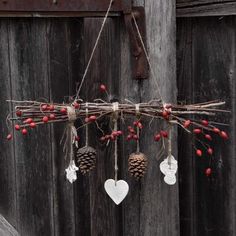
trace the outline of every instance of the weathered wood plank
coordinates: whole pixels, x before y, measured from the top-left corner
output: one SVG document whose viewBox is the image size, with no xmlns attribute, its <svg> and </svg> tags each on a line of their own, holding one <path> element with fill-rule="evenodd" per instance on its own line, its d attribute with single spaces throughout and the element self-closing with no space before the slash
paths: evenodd
<svg viewBox="0 0 236 236">
<path fill-rule="evenodd" d="M 74 78 L 77 74 L 78 66 L 73 65 L 78 55 L 78 46 L 80 42 L 81 21 L 74 19 L 63 19 L 60 20 L 50 20 L 48 24 L 48 58 L 49 70 L 48 70 L 50 81 L 50 100 L 56 102 L 68 101 L 68 96 L 74 94 L 75 90 L 75 83 Z M 54 202 L 54 209 L 55 229 L 56 235 L 76 235 L 75 214 L 75 207 L 73 185 L 66 180 L 65 175 L 65 170 L 69 164 L 69 159 L 63 151 L 64 144 L 60 144 L 60 141 L 67 125 L 61 124 L 55 124 L 51 130 L 52 143 L 51 148 L 52 150 L 53 166 L 51 170 L 53 174 L 54 190 L 53 194 Z M 72 44 L 72 40 L 76 37 L 77 38 L 76 43 Z"/>
<path fill-rule="evenodd" d="M 142 101 L 148 101 L 152 99 L 159 98 L 155 81 L 156 79 L 158 81 L 164 102 L 176 102 L 177 91 L 176 88 L 176 60 L 175 56 L 176 48 L 175 49 L 176 40 L 175 36 L 176 14 L 175 1 L 151 0 L 153 1 L 145 1 L 146 16 L 156 16 L 146 18 L 148 46 L 150 58 L 157 78 L 151 76 L 148 80 L 141 82 L 141 97 Z M 178 183 L 174 186 L 169 186 L 164 183 L 162 174 L 160 173 L 159 168 L 160 161 L 156 160 L 157 156 L 156 156 L 160 149 L 160 146 L 153 142 L 153 135 L 161 129 L 161 124 L 152 124 L 151 129 L 148 128 L 150 122 L 145 122 L 145 131 L 141 139 L 141 150 L 146 153 L 149 159 L 149 169 L 141 185 L 140 212 L 140 235 L 179 235 L 179 222 L 178 199 Z M 173 154 L 177 157 L 176 145 L 173 142 L 174 150 Z M 173 141 L 176 139 L 173 136 Z"/>
<path fill-rule="evenodd" d="M 15 168 L 14 143 L 6 141 L 6 134 L 11 131 L 7 129 L 6 122 L 6 118 L 8 114 L 11 109 L 11 105 L 5 102 L 6 100 L 11 98 L 11 81 L 9 59 L 8 29 L 8 19 L 0 21 L 0 78 L 1 83 L 0 84 L 1 91 L 0 94 L 1 107 L 0 118 L 1 142 L 0 143 L 0 184 L 1 188 L 0 195 L 0 213 L 6 217 L 16 228 L 17 224 L 17 208 L 16 189 Z M 9 129 L 11 129 L 11 125 L 10 125 Z"/>
<path fill-rule="evenodd" d="M 197 225 L 196 224 L 196 217 L 195 213 L 196 201 L 196 195 L 194 194 L 196 182 L 195 175 L 195 165 L 194 150 L 192 146 L 192 136 L 187 135 L 180 127 L 178 135 L 178 142 L 179 164 L 179 194 L 180 198 L 179 202 L 180 210 L 180 235 L 195 235 Z M 192 21 L 194 21 L 190 18 L 185 20 L 179 19 L 177 21 L 177 71 L 178 93 L 178 101 L 181 103 L 191 103 L 194 101 L 193 96 L 193 91 L 192 68 L 191 64 L 193 55 L 192 54 Z"/>
<path fill-rule="evenodd" d="M 191 1 L 187 2 L 177 2 L 177 17 L 193 17 L 212 16 L 219 16 L 232 15 L 236 15 L 236 2 L 234 1 Z"/>
<path fill-rule="evenodd" d="M 179 54 L 178 59 L 183 59 L 182 55 L 188 55 L 183 61 L 181 67 L 190 70 L 188 79 L 186 80 L 186 74 L 181 72 L 183 70 L 179 68 L 178 77 L 180 93 L 185 93 L 185 83 L 192 93 L 192 102 L 197 102 L 219 98 L 227 102 L 227 108 L 232 110 L 232 117 L 220 116 L 220 122 L 230 124 L 230 126 L 222 126 L 221 128 L 230 132 L 231 141 L 225 142 L 214 136 L 214 141 L 210 144 L 214 149 L 214 154 L 212 160 L 206 154 L 201 158 L 197 158 L 193 156 L 189 159 L 189 152 L 191 152 L 191 147 L 187 147 L 186 143 L 189 137 L 183 136 L 180 142 L 180 165 L 186 170 L 192 167 L 194 170 L 191 177 L 188 173 L 184 178 L 184 172 L 182 175 L 180 198 L 181 200 L 180 205 L 189 211 L 185 210 L 186 215 L 180 217 L 190 217 L 186 219 L 182 218 L 182 221 L 187 221 L 196 224 L 190 228 L 186 223 L 181 225 L 186 235 L 234 235 L 236 231 L 235 224 L 235 209 L 234 205 L 235 197 L 235 171 L 236 163 L 234 158 L 235 154 L 235 72 L 235 23 L 236 25 L 235 17 L 227 17 L 220 20 L 218 18 L 207 17 L 209 18 L 196 19 L 192 20 L 192 24 L 185 19 L 179 20 L 179 38 L 178 42 Z M 213 170 L 213 176 L 209 179 L 204 175 L 204 169 L 210 166 Z M 188 33 L 184 30 L 187 24 L 188 26 Z M 190 188 L 192 192 L 191 196 L 188 192 Z M 183 197 L 187 194 L 189 198 Z M 189 50 L 193 52 L 189 55 Z"/>
<path fill-rule="evenodd" d="M 112 144 L 107 147 L 104 143 L 100 143 L 99 139 L 102 135 L 101 131 L 95 132 L 94 129 L 95 126 L 91 125 L 89 135 L 89 144 L 97 149 L 97 165 L 95 170 L 88 176 L 82 177 L 89 180 L 88 186 L 90 195 L 90 224 L 91 230 L 90 235 L 94 236 L 99 235 L 112 235 L 116 236 L 120 235 L 121 228 L 120 213 L 119 215 L 120 208 L 115 205 L 105 192 L 104 187 L 104 182 L 110 178 L 114 178 L 114 167 L 113 146 Z M 119 84 L 120 72 L 119 74 L 120 50 L 119 27 L 117 19 L 108 19 L 107 23 L 101 38 L 96 52 L 84 87 L 86 96 L 89 101 L 101 96 L 106 99 L 99 91 L 99 85 L 103 83 L 107 84 L 108 90 L 112 95 L 111 99 L 118 99 Z M 94 18 L 88 18 L 84 20 L 84 40 L 85 62 L 87 62 L 96 39 L 97 35 L 102 23 L 102 20 Z M 105 120 L 100 125 L 106 132 L 110 132 L 109 125 L 109 121 Z"/>
<path fill-rule="evenodd" d="M 18 132 L 15 137 L 16 172 L 17 186 L 16 190 L 17 194 L 18 212 L 18 230 L 20 234 L 28 236 L 37 235 L 54 235 L 53 209 L 52 188 L 51 153 L 48 147 L 50 147 L 49 131 L 48 127 L 41 127 L 35 130 L 33 135 L 29 129 L 29 133 L 25 138 Z M 9 24 L 9 49 L 12 85 L 12 98 L 19 100 L 30 99 L 49 98 L 48 86 L 47 61 L 44 57 L 47 55 L 46 38 L 46 20 L 38 19 L 33 21 L 21 20 L 11 20 Z"/>
<path fill-rule="evenodd" d="M 136 236 L 140 236 L 140 223 L 141 219 L 140 212 L 140 208 L 142 203 L 140 201 L 140 182 L 135 180 L 128 172 L 128 158 L 130 154 L 136 151 L 136 142 L 127 142 L 125 135 L 120 145 L 121 152 L 120 152 L 122 164 L 121 171 L 120 169 L 122 178 L 128 182 L 129 186 L 129 192 L 126 198 L 122 204 L 122 208 L 123 226 L 122 224 L 123 235 Z M 120 100 L 123 101 L 127 99 L 134 103 L 137 103 L 141 101 L 140 89 L 139 82 L 133 79 L 131 70 L 130 59 L 132 56 L 130 53 L 130 40 L 126 29 L 123 23 L 120 30 L 121 44 L 121 57 L 120 64 L 121 62 L 120 83 L 119 93 L 120 95 Z M 126 121 L 124 125 L 121 121 L 121 125 L 122 129 L 126 132 L 129 125 L 133 125 L 134 117 L 126 117 Z M 135 2 L 138 6 L 143 5 L 142 1 L 137 1 Z"/>
</svg>

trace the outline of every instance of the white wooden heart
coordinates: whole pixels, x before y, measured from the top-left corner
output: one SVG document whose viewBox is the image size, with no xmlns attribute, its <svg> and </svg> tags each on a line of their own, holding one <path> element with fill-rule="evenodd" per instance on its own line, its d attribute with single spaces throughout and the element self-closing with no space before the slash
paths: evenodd
<svg viewBox="0 0 236 236">
<path fill-rule="evenodd" d="M 128 193 L 129 189 L 129 186 L 127 182 L 123 180 L 120 180 L 116 182 L 116 185 L 114 179 L 108 179 L 104 184 L 105 191 L 106 191 L 110 198 L 114 201 L 116 205 L 119 205 L 124 199 Z"/>
</svg>

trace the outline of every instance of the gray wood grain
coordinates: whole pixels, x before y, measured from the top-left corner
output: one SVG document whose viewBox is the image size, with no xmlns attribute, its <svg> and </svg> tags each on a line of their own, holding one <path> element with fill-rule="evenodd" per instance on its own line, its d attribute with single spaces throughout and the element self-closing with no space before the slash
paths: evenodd
<svg viewBox="0 0 236 236">
<path fill-rule="evenodd" d="M 179 20 L 178 41 L 178 78 L 179 90 L 182 99 L 191 100 L 191 102 L 200 102 L 217 98 L 227 101 L 226 108 L 232 111 L 232 116 L 220 115 L 217 120 L 228 125 L 219 127 L 230 133 L 230 141 L 225 142 L 215 136 L 210 144 L 214 149 L 214 154 L 212 159 L 208 156 L 204 154 L 202 158 L 198 158 L 191 154 L 191 146 L 187 145 L 189 137 L 182 135 L 179 141 L 179 145 L 181 172 L 180 192 L 181 226 L 181 233 L 188 235 L 234 235 L 236 231 L 235 222 L 235 216 L 236 216 L 234 204 L 235 200 L 235 171 L 236 166 L 235 159 L 231 157 L 235 155 L 235 50 L 235 17 L 227 17 L 220 19 L 217 17 L 206 17 L 208 18 L 188 19 L 183 19 Z M 207 178 L 204 173 L 205 168 L 212 167 L 213 173 L 212 178 Z M 191 174 L 186 171 L 189 169 L 193 170 Z M 187 87 L 190 91 L 185 91 Z"/>
<path fill-rule="evenodd" d="M 26 236 L 39 235 L 53 235 L 54 231 L 53 212 L 52 185 L 52 162 L 51 158 L 49 132 L 49 128 L 45 126 L 33 131 L 29 130 L 29 134 L 24 138 L 19 132 L 15 136 L 16 176 L 17 182 L 17 186 L 15 190 L 17 194 L 17 205 L 18 213 L 17 218 L 18 224 L 17 229 L 21 234 Z M 9 23 L 9 52 L 12 83 L 12 98 L 17 100 L 49 98 L 49 84 L 47 71 L 48 69 L 47 61 L 44 56 L 47 55 L 46 40 L 46 20 L 40 19 L 36 19 L 31 21 L 23 20 L 11 20 Z"/>
<path fill-rule="evenodd" d="M 80 41 L 81 22 L 79 20 L 73 19 L 49 20 L 47 29 L 48 37 L 48 61 L 49 67 L 48 72 L 50 80 L 50 100 L 54 102 L 61 102 L 68 101 L 68 96 L 74 94 L 75 86 L 76 84 L 74 78 L 77 74 L 78 69 L 78 65 L 75 66 L 73 63 L 78 60 L 78 52 L 77 45 L 79 45 Z M 54 191 L 52 195 L 54 203 L 54 211 L 55 229 L 56 235 L 76 235 L 76 224 L 74 194 L 73 184 L 70 183 L 65 177 L 65 170 L 69 164 L 69 159 L 63 151 L 64 143 L 60 144 L 61 139 L 66 126 L 65 124 L 55 124 L 51 129 L 51 147 L 53 163 L 51 171 L 53 174 L 53 189 Z M 75 38 L 78 39 L 76 43 L 74 42 Z M 67 147 L 69 148 L 69 143 L 66 143 Z"/>
<path fill-rule="evenodd" d="M 213 16 L 219 16 L 236 15 L 236 5 L 235 1 L 189 1 L 187 2 L 177 2 L 177 17 L 194 17 Z"/>
<path fill-rule="evenodd" d="M 15 170 L 14 142 L 9 142 L 6 140 L 6 136 L 11 130 L 11 124 L 8 124 L 9 128 L 7 128 L 6 119 L 9 112 L 12 107 L 11 104 L 5 102 L 7 99 L 11 99 L 12 94 L 11 93 L 11 70 L 9 62 L 9 52 L 8 29 L 8 19 L 0 20 L 0 35 L 1 33 L 0 42 L 0 86 L 1 90 L 0 95 L 1 106 L 0 119 L 1 140 L 0 145 L 0 184 L 1 188 L 0 195 L 0 211 L 16 228 L 17 224 L 17 204 Z"/>
<path fill-rule="evenodd" d="M 90 235 L 112 235 L 116 236 L 120 235 L 121 227 L 120 212 L 120 208 L 115 205 L 113 201 L 109 198 L 104 189 L 104 182 L 110 178 L 114 178 L 114 154 L 112 142 L 107 148 L 106 144 L 100 142 L 99 139 L 102 135 L 101 131 L 96 131 L 95 125 L 91 125 L 89 135 L 89 144 L 97 149 L 97 162 L 96 169 L 88 176 L 83 177 L 88 184 L 86 187 L 89 191 L 90 225 Z M 107 100 L 106 95 L 102 94 L 99 89 L 100 84 L 103 83 L 107 85 L 108 90 L 111 95 L 110 99 L 118 99 L 120 72 L 120 49 L 119 26 L 119 21 L 116 19 L 108 19 L 107 23 L 105 27 L 89 71 L 84 89 L 84 93 L 88 101 L 93 101 L 93 99 L 100 97 Z M 86 65 L 95 42 L 97 35 L 102 23 L 102 19 L 90 18 L 84 19 L 84 31 L 83 40 L 84 38 L 85 65 Z M 106 133 L 111 132 L 112 123 L 109 120 L 105 119 L 100 124 L 100 125 Z"/>
<path fill-rule="evenodd" d="M 175 34 L 176 30 L 175 1 L 154 0 L 145 2 L 147 33 L 148 50 L 150 58 L 156 77 L 151 76 L 150 79 L 144 81 L 141 85 L 141 99 L 143 102 L 160 97 L 157 91 L 155 80 L 157 80 L 161 91 L 161 95 L 164 102 L 176 102 L 177 91 L 176 86 L 176 46 L 175 48 L 176 41 Z M 153 140 L 154 133 L 160 130 L 163 124 L 152 123 L 151 129 L 148 128 L 150 122 L 145 122 L 145 131 L 141 140 L 141 149 L 148 156 L 149 164 L 149 169 L 141 185 L 140 212 L 141 217 L 140 224 L 140 235 L 179 235 L 179 221 L 178 198 L 178 183 L 174 186 L 169 186 L 164 183 L 162 174 L 160 173 L 159 168 L 160 161 L 156 160 L 160 147 Z M 174 149 L 173 154 L 177 157 L 177 152 L 176 148 L 175 137 L 173 137 L 173 143 Z M 149 17 L 147 16 L 155 16 L 156 17 Z"/>
</svg>

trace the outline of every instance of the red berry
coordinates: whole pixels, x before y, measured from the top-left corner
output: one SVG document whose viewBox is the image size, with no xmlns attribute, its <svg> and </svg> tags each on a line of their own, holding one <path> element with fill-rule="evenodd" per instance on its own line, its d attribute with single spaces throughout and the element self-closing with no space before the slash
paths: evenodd
<svg viewBox="0 0 236 236">
<path fill-rule="evenodd" d="M 76 136 L 75 139 L 76 141 L 80 141 L 80 137 L 78 136 Z"/>
<path fill-rule="evenodd" d="M 130 141 L 133 137 L 133 135 L 129 134 L 127 137 L 127 141 Z"/>
<path fill-rule="evenodd" d="M 129 132 L 133 134 L 135 133 L 135 130 L 132 128 L 131 129 L 130 127 Z"/>
<path fill-rule="evenodd" d="M 112 134 L 111 133 L 110 138 L 112 141 L 116 140 L 116 136 Z"/>
<path fill-rule="evenodd" d="M 50 120 L 54 120 L 55 118 L 55 114 L 50 114 L 49 116 Z"/>
<path fill-rule="evenodd" d="M 110 139 L 110 135 L 105 135 L 105 139 L 108 140 Z"/>
<path fill-rule="evenodd" d="M 133 124 L 135 126 L 137 126 L 139 122 L 138 121 L 134 121 Z"/>
<path fill-rule="evenodd" d="M 20 129 L 20 125 L 16 124 L 15 126 L 15 130 L 19 131 Z"/>
<path fill-rule="evenodd" d="M 228 135 L 225 131 L 221 131 L 220 134 L 221 137 L 226 140 L 229 139 Z"/>
<path fill-rule="evenodd" d="M 202 125 L 207 126 L 209 125 L 209 122 L 207 120 L 203 120 L 201 121 Z"/>
<path fill-rule="evenodd" d="M 168 132 L 166 131 L 162 131 L 160 132 L 163 137 L 166 138 L 168 137 Z"/>
<path fill-rule="evenodd" d="M 184 128 L 188 128 L 190 126 L 191 122 L 190 120 L 185 120 L 184 125 L 183 123 Z"/>
<path fill-rule="evenodd" d="M 212 139 L 211 135 L 207 134 L 206 133 L 205 138 L 208 139 L 210 141 L 212 141 Z"/>
<path fill-rule="evenodd" d="M 54 105 L 50 105 L 46 108 L 49 109 L 47 110 L 54 111 L 55 108 Z"/>
<path fill-rule="evenodd" d="M 89 117 L 89 119 L 91 122 L 96 121 L 97 117 L 94 115 L 93 115 Z"/>
<path fill-rule="evenodd" d="M 199 149 L 196 150 L 196 155 L 200 156 L 201 158 L 202 154 L 202 151 Z"/>
<path fill-rule="evenodd" d="M 163 118 L 167 119 L 169 114 L 168 113 L 168 112 L 164 110 L 162 113 Z"/>
<path fill-rule="evenodd" d="M 44 116 L 42 120 L 43 120 L 44 123 L 47 123 L 49 119 L 47 116 Z"/>
<path fill-rule="evenodd" d="M 120 130 L 118 131 L 117 132 L 118 135 L 122 135 L 124 133 Z"/>
<path fill-rule="evenodd" d="M 103 84 L 100 85 L 100 89 L 103 93 L 104 92 L 107 90 L 105 85 Z"/>
<path fill-rule="evenodd" d="M 192 131 L 196 134 L 199 134 L 203 131 L 200 129 L 195 129 Z"/>
<path fill-rule="evenodd" d="M 11 140 L 13 138 L 12 134 L 8 134 L 7 136 L 7 140 Z"/>
<path fill-rule="evenodd" d="M 80 104 L 76 102 L 74 102 L 73 105 L 75 109 L 79 109 L 80 108 Z"/>
<path fill-rule="evenodd" d="M 46 111 L 48 106 L 46 105 L 48 104 L 43 104 L 41 107 L 42 111 Z"/>
<path fill-rule="evenodd" d="M 215 127 L 214 127 L 212 131 L 215 133 L 220 133 L 220 129 L 219 129 Z"/>
<path fill-rule="evenodd" d="M 211 155 L 213 154 L 213 149 L 209 147 L 207 150 L 208 154 Z"/>
<path fill-rule="evenodd" d="M 118 133 L 118 131 L 114 131 L 113 130 L 112 135 L 116 137 L 116 136 L 120 135 Z"/>
<path fill-rule="evenodd" d="M 205 171 L 205 174 L 208 178 L 212 173 L 212 169 L 211 168 L 207 168 Z"/>
<path fill-rule="evenodd" d="M 67 114 L 67 109 L 65 108 L 61 108 L 60 111 L 62 114 Z"/>
<path fill-rule="evenodd" d="M 31 118 L 29 118 L 25 120 L 24 123 L 31 124 L 29 123 L 33 122 L 33 119 Z"/>
<path fill-rule="evenodd" d="M 134 134 L 133 137 L 134 140 L 139 140 L 139 139 L 138 135 Z"/>
<path fill-rule="evenodd" d="M 32 128 L 35 128 L 36 127 L 36 123 L 32 122 L 32 124 L 31 122 L 29 126 Z"/>
<path fill-rule="evenodd" d="M 23 128 L 25 129 L 21 129 L 23 130 L 21 131 L 23 135 L 26 135 L 28 133 L 27 129 Z"/>
<path fill-rule="evenodd" d="M 142 130 L 143 126 L 141 122 L 138 122 L 138 125 L 137 125 L 140 130 L 141 128 Z"/>
<path fill-rule="evenodd" d="M 104 136 L 100 138 L 100 141 L 105 141 L 106 139 Z"/>
<path fill-rule="evenodd" d="M 16 113 L 16 114 L 18 117 L 22 116 L 22 111 L 21 110 L 17 110 Z"/>
<path fill-rule="evenodd" d="M 156 134 L 154 137 L 154 139 L 157 143 L 161 138 L 161 135 L 160 134 Z"/>
</svg>

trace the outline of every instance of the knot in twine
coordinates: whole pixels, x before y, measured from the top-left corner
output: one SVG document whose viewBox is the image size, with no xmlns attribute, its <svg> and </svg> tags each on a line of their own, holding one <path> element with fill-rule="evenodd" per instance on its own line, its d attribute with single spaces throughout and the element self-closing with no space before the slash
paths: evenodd
<svg viewBox="0 0 236 236">
<path fill-rule="evenodd" d="M 117 120 L 118 118 L 118 117 L 119 103 L 117 102 L 113 102 L 112 104 L 114 115 L 114 120 Z"/>
<path fill-rule="evenodd" d="M 140 104 L 135 104 L 135 109 L 137 117 L 139 114 L 140 116 Z"/>
<path fill-rule="evenodd" d="M 76 120 L 77 119 L 76 114 L 75 108 L 71 106 L 67 106 L 67 115 L 70 123 L 71 122 L 72 122 Z"/>
</svg>

